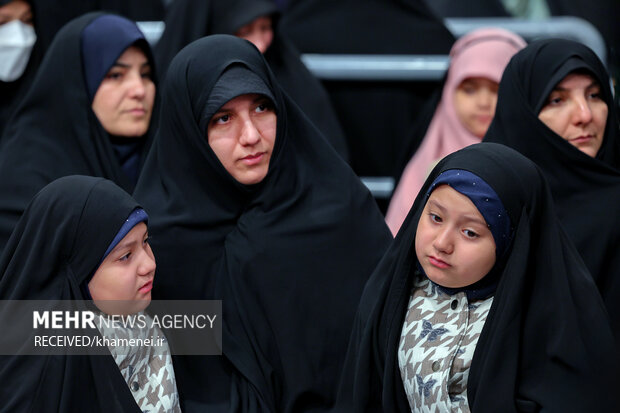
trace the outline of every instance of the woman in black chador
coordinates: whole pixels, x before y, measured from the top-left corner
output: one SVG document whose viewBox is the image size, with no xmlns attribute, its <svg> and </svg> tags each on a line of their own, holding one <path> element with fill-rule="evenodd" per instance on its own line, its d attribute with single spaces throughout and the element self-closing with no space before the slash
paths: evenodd
<svg viewBox="0 0 620 413">
<path fill-rule="evenodd" d="M 165 30 L 155 49 L 158 69 L 164 73 L 176 53 L 191 42 L 205 36 L 215 34 L 229 34 L 244 38 L 254 43 L 264 55 L 277 80 L 284 90 L 309 118 L 345 161 L 348 160 L 348 151 L 343 132 L 328 96 L 320 81 L 313 76 L 302 62 L 298 53 L 294 47 L 278 29 L 279 13 L 278 8 L 272 0 L 175 0 L 168 13 Z"/>
<path fill-rule="evenodd" d="M 562 412 L 613 411 L 617 404 L 612 394 L 618 386 L 617 363 L 613 336 L 602 300 L 588 271 L 571 241 L 560 227 L 546 180 L 535 164 L 514 150 L 498 144 L 482 143 L 467 147 L 444 158 L 431 172 L 393 243 L 371 277 L 361 299 L 342 376 L 337 412 L 381 411 L 388 412 L 428 411 L 519 412 L 555 411 Z"/>
<path fill-rule="evenodd" d="M 148 43 L 134 23 L 120 16 L 98 13 L 91 13 L 71 21 L 58 34 L 49 49 L 28 94 L 18 108 L 3 137 L 0 148 L 0 253 L 3 248 L 16 222 L 32 197 L 46 184 L 62 176 L 77 174 L 103 177 L 112 180 L 128 192 L 133 190 L 145 155 L 149 148 L 154 127 L 155 86 L 153 61 Z"/>
<path fill-rule="evenodd" d="M 515 149 L 532 160 L 540 167 L 549 183 L 559 219 L 580 253 L 598 286 L 611 318 L 616 335 L 620 340 L 620 313 L 617 304 L 620 299 L 620 215 L 614 212 L 604 213 L 606 206 L 620 204 L 620 147 L 618 118 L 609 84 L 609 76 L 599 58 L 586 46 L 570 40 L 551 39 L 534 42 L 514 56 L 504 72 L 499 88 L 496 114 L 484 140 L 504 144 Z"/>
<path fill-rule="evenodd" d="M 364 285 L 392 238 L 370 193 L 324 139 L 318 139 L 319 132 L 280 88 L 260 51 L 249 42 L 230 35 L 215 35 L 194 41 L 172 60 L 163 90 L 162 104 L 169 108 L 162 120 L 155 141 L 134 195 L 149 210 L 153 249 L 158 258 L 158 282 L 154 296 L 169 299 L 217 299 L 223 302 L 223 357 L 180 357 L 174 362 L 183 411 L 272 411 L 285 412 L 328 408 L 333 402 L 353 318 Z"/>
</svg>

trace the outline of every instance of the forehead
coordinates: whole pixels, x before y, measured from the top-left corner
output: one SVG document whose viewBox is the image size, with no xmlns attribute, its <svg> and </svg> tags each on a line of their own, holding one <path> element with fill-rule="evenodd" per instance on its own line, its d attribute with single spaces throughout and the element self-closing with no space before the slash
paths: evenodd
<svg viewBox="0 0 620 413">
<path fill-rule="evenodd" d="M 122 62 L 127 61 L 137 61 L 146 62 L 147 58 L 143 51 L 138 47 L 134 46 L 130 46 L 121 54 L 117 60 Z"/>
<path fill-rule="evenodd" d="M 444 210 L 448 214 L 456 216 L 465 215 L 476 218 L 485 222 L 486 222 L 480 212 L 471 200 L 466 196 L 457 191 L 448 185 L 444 184 L 434 189 L 430 195 L 426 207 L 437 207 Z"/>
<path fill-rule="evenodd" d="M 218 111 L 231 110 L 240 110 L 250 105 L 263 100 L 264 99 L 268 100 L 268 98 L 263 95 L 257 94 L 243 94 L 232 99 L 226 102 Z"/>
<path fill-rule="evenodd" d="M 459 85 L 459 87 L 465 85 L 470 85 L 478 87 L 483 87 L 496 88 L 498 87 L 498 83 L 488 78 L 482 77 L 468 77 L 463 79 Z"/>
<path fill-rule="evenodd" d="M 592 76 L 588 74 L 584 73 L 570 73 L 559 82 L 554 89 L 569 90 L 581 89 L 586 88 L 592 85 L 598 85 L 598 81 Z"/>
</svg>

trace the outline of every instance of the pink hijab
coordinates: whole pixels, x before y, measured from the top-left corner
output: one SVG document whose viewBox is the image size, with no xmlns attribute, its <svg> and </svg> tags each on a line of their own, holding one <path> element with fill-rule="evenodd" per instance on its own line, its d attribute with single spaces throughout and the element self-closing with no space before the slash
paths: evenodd
<svg viewBox="0 0 620 413">
<path fill-rule="evenodd" d="M 481 139 L 467 130 L 458 118 L 454 105 L 454 95 L 456 89 L 465 78 L 480 77 L 499 82 L 505 67 L 514 54 L 526 46 L 526 42 L 519 36 L 503 29 L 489 28 L 474 30 L 456 41 L 450 52 L 451 61 L 441 98 L 426 134 L 417 151 L 407 165 L 390 203 L 385 220 L 394 235 L 398 232 L 428 174 L 439 160 L 451 153 L 475 143 L 479 143 Z"/>
</svg>

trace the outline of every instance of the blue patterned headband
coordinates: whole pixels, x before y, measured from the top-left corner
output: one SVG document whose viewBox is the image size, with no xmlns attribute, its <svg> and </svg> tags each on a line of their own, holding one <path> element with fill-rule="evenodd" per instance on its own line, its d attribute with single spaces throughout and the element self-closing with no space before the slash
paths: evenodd
<svg viewBox="0 0 620 413">
<path fill-rule="evenodd" d="M 440 185 L 447 185 L 469 198 L 480 212 L 485 220 L 493 236 L 496 246 L 496 257 L 501 258 L 509 247 L 512 235 L 511 222 L 507 212 L 497 194 L 486 182 L 476 175 L 468 171 L 457 169 L 453 169 L 442 172 L 432 183 L 426 195 L 427 197 Z"/>
</svg>

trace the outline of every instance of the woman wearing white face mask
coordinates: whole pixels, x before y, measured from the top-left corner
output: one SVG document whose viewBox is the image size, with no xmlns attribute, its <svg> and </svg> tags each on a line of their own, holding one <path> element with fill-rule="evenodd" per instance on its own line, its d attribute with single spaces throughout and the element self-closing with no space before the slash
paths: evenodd
<svg viewBox="0 0 620 413">
<path fill-rule="evenodd" d="M 68 23 L 57 33 L 24 98 L 19 104 L 5 129 L 0 146 L 0 252 L 25 207 L 35 193 L 48 183 L 60 177 L 75 174 L 103 177 L 111 180 L 128 192 L 132 191 L 149 148 L 154 129 L 156 82 L 152 56 L 148 43 L 134 22 L 116 15 L 99 13 L 89 13 Z"/>
<path fill-rule="evenodd" d="M 29 2 L 22 0 L 0 0 L 0 135 L 1 135 L 15 102 L 22 96 L 25 90 L 24 85 L 28 85 L 43 54 L 39 49 L 34 47 L 37 37 L 35 33 L 32 7 Z"/>
</svg>

